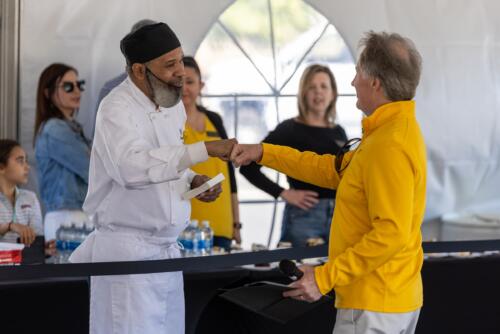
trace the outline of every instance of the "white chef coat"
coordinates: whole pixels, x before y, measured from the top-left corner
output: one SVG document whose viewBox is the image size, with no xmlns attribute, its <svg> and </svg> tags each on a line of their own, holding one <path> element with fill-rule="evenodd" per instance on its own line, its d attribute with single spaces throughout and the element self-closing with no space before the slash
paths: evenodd
<svg viewBox="0 0 500 334">
<path fill-rule="evenodd" d="M 203 142 L 190 145 L 183 145 L 183 135 L 186 117 L 182 101 L 171 108 L 159 108 L 128 78 L 118 86 L 101 102 L 98 112 L 90 164 L 88 193 L 83 207 L 97 228 L 72 255 L 69 261 L 78 262 L 126 261 L 160 259 L 178 257 L 177 237 L 187 224 L 190 217 L 190 202 L 182 199 L 181 194 L 188 190 L 195 174 L 188 167 L 207 159 L 208 155 Z M 184 309 L 182 272 L 139 275 L 101 276 L 92 277 L 90 327 L 90 333 L 184 333 Z"/>
</svg>

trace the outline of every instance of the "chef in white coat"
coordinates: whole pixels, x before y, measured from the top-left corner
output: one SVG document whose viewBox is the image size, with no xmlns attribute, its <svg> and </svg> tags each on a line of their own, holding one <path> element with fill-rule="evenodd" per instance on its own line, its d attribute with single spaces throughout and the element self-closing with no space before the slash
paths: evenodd
<svg viewBox="0 0 500 334">
<path fill-rule="evenodd" d="M 164 23 L 149 25 L 129 34 L 122 39 L 120 46 L 127 62 L 128 78 L 118 86 L 101 102 L 97 115 L 95 135 L 91 156 L 88 193 L 83 208 L 93 219 L 96 229 L 73 254 L 70 261 L 77 262 L 130 261 L 165 259 L 178 257 L 180 253 L 176 240 L 179 234 L 187 225 L 190 217 L 190 202 L 182 199 L 181 194 L 202 184 L 208 177 L 194 174 L 188 167 L 207 159 L 209 155 L 228 158 L 235 141 L 231 140 L 183 145 L 183 136 L 186 114 L 181 100 L 184 71 L 182 60 L 183 52 L 175 33 Z M 127 333 L 148 334 L 159 333 L 184 334 L 184 297 L 182 272 L 91 277 L 90 333 L 98 334 Z M 214 201 L 222 190 L 219 185 L 198 196 L 202 201 Z"/>
</svg>

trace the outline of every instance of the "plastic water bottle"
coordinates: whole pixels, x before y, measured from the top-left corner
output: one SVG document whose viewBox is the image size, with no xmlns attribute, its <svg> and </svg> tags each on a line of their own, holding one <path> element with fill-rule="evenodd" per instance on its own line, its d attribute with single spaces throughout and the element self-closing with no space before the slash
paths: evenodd
<svg viewBox="0 0 500 334">
<path fill-rule="evenodd" d="M 193 255 L 196 256 L 200 254 L 199 242 L 200 238 L 200 230 L 198 226 L 199 222 L 195 219 L 193 219 L 192 221 L 191 219 L 189 234 L 190 232 L 190 239 L 192 240 L 193 250 Z"/>
<path fill-rule="evenodd" d="M 213 231 L 210 227 L 210 224 L 208 220 L 204 220 L 203 222 L 202 220 L 202 226 L 200 230 L 200 239 L 199 243 L 200 247 L 199 247 L 202 255 L 208 255 L 212 253 L 213 245 L 213 239 L 214 235 Z"/>
<path fill-rule="evenodd" d="M 180 235 L 178 241 L 183 245 L 184 251 L 184 255 L 187 257 L 197 255 L 198 251 L 198 220 L 193 219 L 185 229 Z"/>
<path fill-rule="evenodd" d="M 70 227 L 69 223 L 62 223 L 56 232 L 56 245 L 57 253 L 55 261 L 57 263 L 66 263 L 71 253 L 69 249 L 68 240 L 69 242 L 69 237 L 68 233 L 70 232 Z"/>
<path fill-rule="evenodd" d="M 79 246 L 80 242 L 80 224 L 72 223 L 70 227 L 67 232 L 67 250 L 68 248 L 70 254 Z"/>
<path fill-rule="evenodd" d="M 183 255 L 187 257 L 191 255 L 193 246 L 192 244 L 192 240 L 190 240 L 190 236 L 189 232 L 190 226 L 190 222 L 185 229 L 181 232 L 178 238 L 178 242 L 182 245 L 183 249 L 182 250 Z"/>
</svg>

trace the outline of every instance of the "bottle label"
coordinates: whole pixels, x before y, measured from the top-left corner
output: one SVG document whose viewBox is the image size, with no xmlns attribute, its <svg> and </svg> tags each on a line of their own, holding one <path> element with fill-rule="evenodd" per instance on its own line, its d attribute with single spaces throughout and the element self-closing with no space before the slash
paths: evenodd
<svg viewBox="0 0 500 334">
<path fill-rule="evenodd" d="M 185 250 L 190 251 L 188 250 L 193 250 L 193 241 L 191 240 L 187 240 L 183 239 L 185 240 L 179 240 L 180 242 L 183 246 Z"/>
</svg>

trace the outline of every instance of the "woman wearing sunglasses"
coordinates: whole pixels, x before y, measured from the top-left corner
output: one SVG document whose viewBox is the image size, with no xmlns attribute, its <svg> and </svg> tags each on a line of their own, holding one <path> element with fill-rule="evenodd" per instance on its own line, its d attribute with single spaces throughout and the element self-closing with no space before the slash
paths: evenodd
<svg viewBox="0 0 500 334">
<path fill-rule="evenodd" d="M 77 70 L 69 65 L 56 63 L 47 67 L 40 76 L 37 93 L 36 115 L 34 133 L 34 144 L 40 193 L 46 212 L 44 227 L 46 240 L 55 239 L 56 230 L 64 222 L 82 223 L 87 221 L 87 217 L 81 209 L 87 192 L 90 155 L 90 143 L 84 136 L 81 125 L 75 120 L 76 113 L 80 105 L 81 94 L 84 90 L 84 80 L 79 80 Z"/>
</svg>

